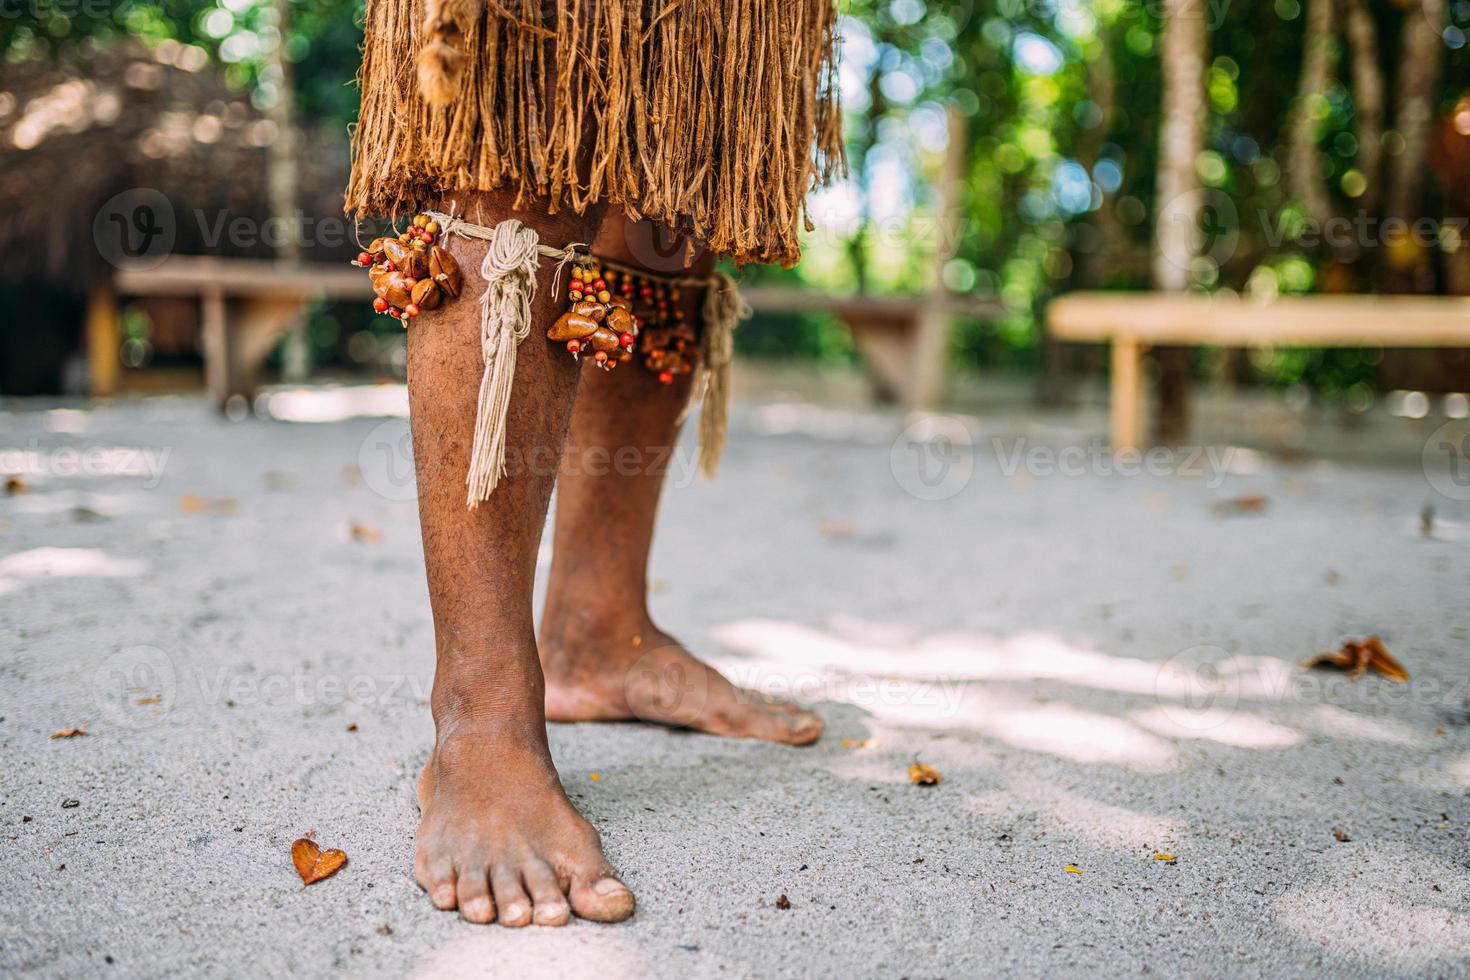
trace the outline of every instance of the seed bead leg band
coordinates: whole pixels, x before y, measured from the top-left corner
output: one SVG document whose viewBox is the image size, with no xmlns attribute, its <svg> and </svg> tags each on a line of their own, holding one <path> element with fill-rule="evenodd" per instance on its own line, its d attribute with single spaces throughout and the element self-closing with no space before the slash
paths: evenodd
<svg viewBox="0 0 1470 980">
<path fill-rule="evenodd" d="M 480 270 L 486 288 L 480 299 L 481 341 L 485 368 L 479 393 L 474 441 L 467 481 L 467 505 L 472 510 L 491 495 L 504 471 L 505 430 L 517 348 L 529 333 L 531 305 L 541 258 L 557 260 L 552 289 L 559 289 L 563 269 L 572 265 L 567 294 L 570 307 L 548 330 L 548 339 L 563 343 L 575 358 L 590 349 L 592 362 L 604 371 L 634 357 L 635 345 L 647 368 L 668 384 L 678 375 L 692 373 L 697 350 L 701 404 L 699 451 L 701 469 L 713 479 L 726 437 L 734 327 L 751 313 L 730 276 L 720 271 L 706 277 L 665 277 L 594 257 L 579 243 L 559 249 L 541 244 L 535 231 L 510 218 L 488 228 L 446 213 L 429 212 L 415 217 L 409 231 L 375 240 L 353 263 L 368 268 L 376 293 L 375 310 L 395 316 L 406 326 L 409 319 L 459 296 L 463 279 L 452 254 L 436 243 L 456 234 L 490 242 Z M 705 288 L 701 331 L 697 339 L 676 304 L 685 287 Z"/>
</svg>

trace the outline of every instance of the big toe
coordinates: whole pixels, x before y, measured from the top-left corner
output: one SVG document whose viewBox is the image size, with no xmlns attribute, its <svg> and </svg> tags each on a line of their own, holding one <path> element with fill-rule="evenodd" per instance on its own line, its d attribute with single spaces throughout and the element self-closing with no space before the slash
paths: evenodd
<svg viewBox="0 0 1470 980">
<path fill-rule="evenodd" d="M 609 923 L 625 920 L 633 914 L 636 904 L 632 892 L 621 882 L 609 873 L 600 877 L 575 880 L 569 896 L 573 911 L 580 917 L 591 921 Z"/>
</svg>

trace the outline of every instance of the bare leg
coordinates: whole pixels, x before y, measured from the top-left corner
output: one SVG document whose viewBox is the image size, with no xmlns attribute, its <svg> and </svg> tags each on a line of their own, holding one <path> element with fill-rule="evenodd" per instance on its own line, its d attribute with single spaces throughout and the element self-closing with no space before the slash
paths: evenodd
<svg viewBox="0 0 1470 980">
<path fill-rule="evenodd" d="M 678 435 L 678 418 L 689 395 L 693 376 L 684 376 L 668 387 L 634 361 L 608 374 L 589 371 L 578 393 L 558 493 L 553 559 L 539 648 L 547 686 L 546 715 L 552 721 L 642 720 L 694 728 L 714 734 L 805 744 L 814 741 L 823 729 L 820 716 L 787 703 L 738 688 L 654 625 L 647 606 L 647 565 L 658 502 L 667 468 L 653 465 L 666 458 Z M 626 249 L 623 218 L 610 216 L 593 250 L 603 257 L 634 264 Z M 686 295 L 687 313 L 692 317 L 703 297 Z M 694 274 L 708 272 L 707 258 Z M 619 449 L 631 465 L 618 464 Z"/>
<path fill-rule="evenodd" d="M 553 766 L 545 734 L 544 689 L 532 622 L 532 586 L 539 540 L 577 386 L 577 368 L 543 339 L 557 303 L 550 293 L 550 270 L 543 270 L 530 334 L 519 350 L 507 435 L 509 471 L 488 502 L 467 511 L 465 486 L 482 366 L 477 299 L 483 286 L 478 274 L 486 243 L 458 238 L 450 246 L 466 275 L 462 297 L 416 319 L 409 330 L 409 388 L 421 524 L 436 637 L 437 663 L 432 698 L 437 741 L 417 787 L 422 817 L 416 842 L 415 874 L 435 905 L 479 923 L 499 919 L 504 925 L 564 925 L 571 912 L 596 921 L 617 921 L 632 914 L 635 899 L 604 859 L 597 833 L 568 801 Z M 458 198 L 470 218 L 487 225 L 514 215 L 554 244 L 583 238 L 600 216 L 513 214 L 508 197 L 492 194 L 466 200 Z"/>
</svg>

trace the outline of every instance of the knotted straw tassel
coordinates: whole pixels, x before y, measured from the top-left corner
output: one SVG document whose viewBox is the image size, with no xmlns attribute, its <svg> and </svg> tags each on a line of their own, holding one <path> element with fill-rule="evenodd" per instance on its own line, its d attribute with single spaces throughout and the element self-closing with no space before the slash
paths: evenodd
<svg viewBox="0 0 1470 980">
<path fill-rule="evenodd" d="M 727 435 L 731 364 L 733 357 L 733 332 L 739 320 L 750 317 L 751 311 L 730 276 L 723 272 L 715 272 L 707 289 L 702 310 L 701 373 L 703 391 L 699 433 L 699 461 L 701 470 L 710 478 L 715 477 Z"/>
<path fill-rule="evenodd" d="M 480 299 L 482 348 L 485 367 L 479 392 L 476 425 L 467 482 L 469 509 L 473 509 L 493 492 L 505 467 L 505 434 L 518 345 L 529 333 L 539 254 L 537 233 L 513 218 L 496 224 L 480 272 L 487 286 Z"/>
</svg>

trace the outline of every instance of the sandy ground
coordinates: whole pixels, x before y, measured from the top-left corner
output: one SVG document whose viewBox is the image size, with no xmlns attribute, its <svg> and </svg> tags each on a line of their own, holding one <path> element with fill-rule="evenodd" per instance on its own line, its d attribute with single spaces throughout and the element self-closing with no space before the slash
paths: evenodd
<svg viewBox="0 0 1470 980">
<path fill-rule="evenodd" d="M 514 931 L 468 925 L 430 907 L 411 878 L 415 777 L 429 746 L 430 624 L 400 419 L 221 422 L 192 398 L 161 398 L 88 410 L 11 403 L 0 415 L 0 472 L 22 472 L 28 492 L 0 498 L 0 750 L 0 973 L 51 976 L 907 976 L 1445 976 L 1470 974 L 1470 660 L 1470 489 L 1430 481 L 1418 465 L 1370 466 L 1236 453 L 1172 458 L 1149 474 L 1117 474 L 1102 455 L 1047 456 L 1094 433 L 1098 419 L 941 422 L 902 435 L 898 417 L 769 399 L 743 405 L 719 482 L 690 479 L 687 448 L 677 460 L 655 557 L 655 611 L 668 627 L 746 682 L 817 702 L 829 722 L 822 742 L 804 751 L 634 726 L 553 725 L 551 740 L 564 781 L 640 900 L 628 924 Z M 1410 685 L 1297 670 L 1305 655 L 1377 631 L 1413 674 Z M 304 889 L 288 860 L 290 841 L 308 832 L 351 857 L 336 877 Z M 332 395 L 279 403 L 285 415 L 340 414 Z M 912 786 L 905 772 L 916 757 L 944 773 L 940 786 Z M 1218 504 L 1260 493 L 1264 511 L 1223 514 Z M 1401 421 L 1402 435 L 1417 448 L 1436 423 Z M 86 737 L 48 738 L 75 725 Z"/>
</svg>

